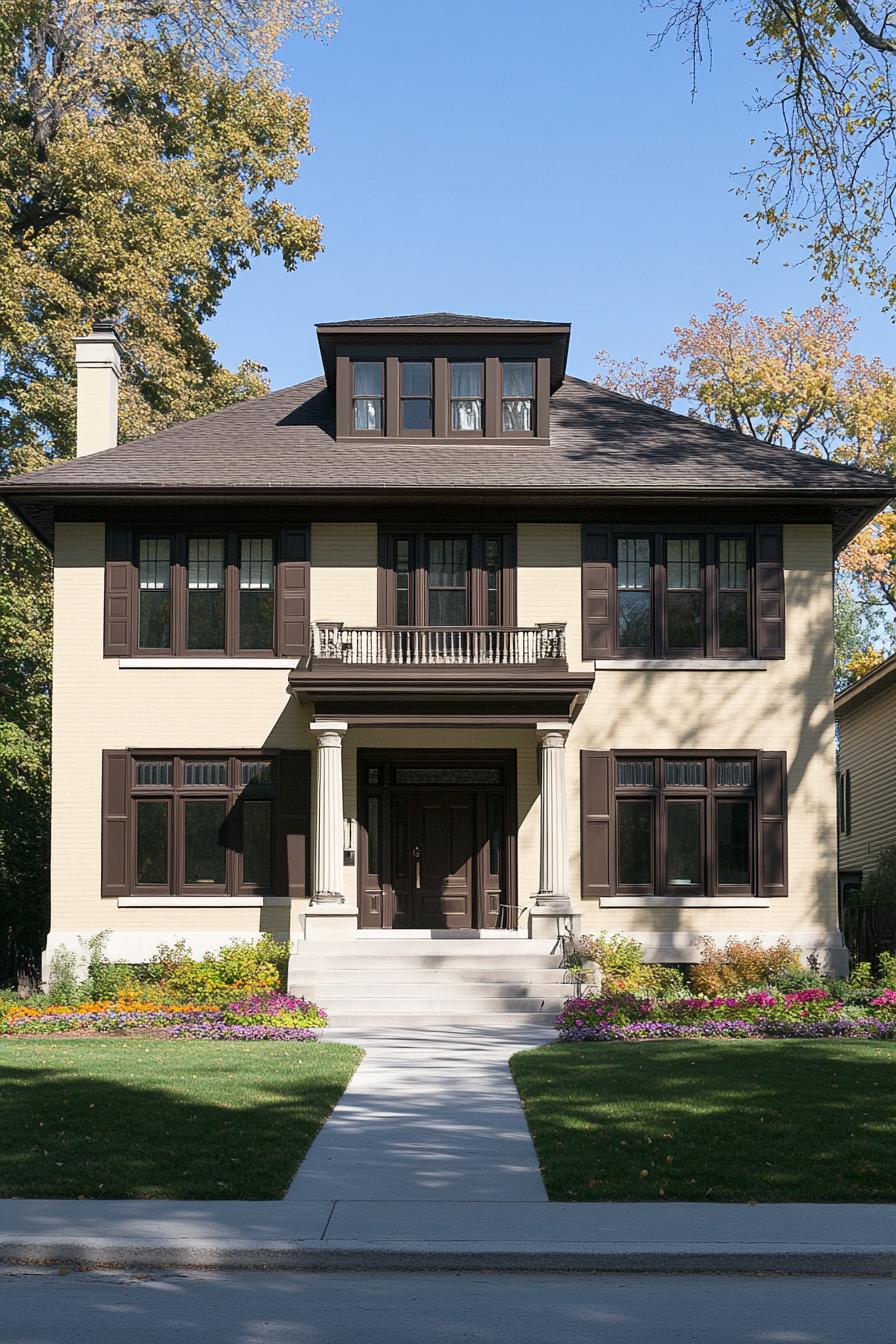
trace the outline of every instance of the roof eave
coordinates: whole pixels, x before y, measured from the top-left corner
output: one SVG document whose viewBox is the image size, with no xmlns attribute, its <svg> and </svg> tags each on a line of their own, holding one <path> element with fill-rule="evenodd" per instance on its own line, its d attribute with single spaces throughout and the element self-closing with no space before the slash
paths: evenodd
<svg viewBox="0 0 896 1344">
<path fill-rule="evenodd" d="M 896 655 L 894 655 L 851 686 L 834 697 L 835 714 L 847 708 L 854 707 L 856 703 L 887 688 L 890 682 L 896 675 Z"/>
</svg>

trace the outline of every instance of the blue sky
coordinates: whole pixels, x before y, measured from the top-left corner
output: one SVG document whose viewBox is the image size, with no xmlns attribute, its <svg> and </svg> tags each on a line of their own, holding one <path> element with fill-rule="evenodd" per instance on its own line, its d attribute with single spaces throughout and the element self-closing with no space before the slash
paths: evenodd
<svg viewBox="0 0 896 1344">
<path fill-rule="evenodd" d="M 328 46 L 297 38 L 283 50 L 293 88 L 310 96 L 314 153 L 289 196 L 299 210 L 323 220 L 326 250 L 319 259 L 288 275 L 277 259 L 261 258 L 231 286 L 208 330 L 231 368 L 247 356 L 266 364 L 275 388 L 319 373 L 315 321 L 440 309 L 573 322 L 569 372 L 591 378 L 595 350 L 654 359 L 670 340 L 673 326 L 708 310 L 721 287 L 766 313 L 815 302 L 819 290 L 806 269 L 787 267 L 800 253 L 776 245 L 756 266 L 749 260 L 755 235 L 733 190 L 732 172 L 746 162 L 761 124 L 748 107 L 758 74 L 742 55 L 743 30 L 720 19 L 714 27 L 714 68 L 702 71 L 697 99 L 692 103 L 686 53 L 673 43 L 651 51 L 660 16 L 632 0 L 416 0 L 345 0 L 341 29 Z M 893 325 L 874 302 L 851 292 L 843 296 L 863 320 L 857 348 L 893 363 Z"/>
</svg>

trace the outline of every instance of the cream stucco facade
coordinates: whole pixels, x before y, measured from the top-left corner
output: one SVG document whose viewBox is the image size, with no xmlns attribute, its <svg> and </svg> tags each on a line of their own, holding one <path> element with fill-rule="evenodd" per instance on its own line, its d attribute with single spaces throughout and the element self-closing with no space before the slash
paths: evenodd
<svg viewBox="0 0 896 1344">
<path fill-rule="evenodd" d="M 766 941 L 782 936 L 842 967 L 842 943 L 837 927 L 834 725 L 832 701 L 832 534 L 828 525 L 803 524 L 783 528 L 788 651 L 785 658 L 751 666 L 639 668 L 598 664 L 593 687 L 570 728 L 564 749 L 570 902 L 585 931 L 623 930 L 638 937 L 654 960 L 692 960 L 698 934 L 759 936 Z M 196 952 L 263 929 L 299 944 L 315 925 L 306 902 L 283 897 L 105 898 L 101 895 L 101 752 L 105 749 L 316 748 L 311 709 L 288 694 L 286 660 L 145 660 L 103 657 L 105 531 L 103 523 L 59 521 L 56 526 L 53 739 L 52 923 L 48 951 L 105 928 L 113 956 L 143 961 L 159 943 L 184 938 Z M 580 894 L 579 752 L 605 750 L 785 751 L 788 765 L 789 895 L 780 899 L 725 898 L 583 901 Z M 357 817 L 357 753 L 361 748 L 502 749 L 517 753 L 518 905 L 529 910 L 539 889 L 539 742 L 534 728 L 395 728 L 349 725 L 342 740 L 343 810 L 349 820 Z M 521 523 L 517 529 L 517 619 L 522 626 L 565 621 L 570 669 L 587 668 L 581 657 L 581 529 L 577 523 Z M 311 524 L 311 620 L 377 625 L 377 525 L 373 522 Z M 357 869 L 348 865 L 342 874 L 346 901 L 339 932 L 353 936 Z"/>
</svg>

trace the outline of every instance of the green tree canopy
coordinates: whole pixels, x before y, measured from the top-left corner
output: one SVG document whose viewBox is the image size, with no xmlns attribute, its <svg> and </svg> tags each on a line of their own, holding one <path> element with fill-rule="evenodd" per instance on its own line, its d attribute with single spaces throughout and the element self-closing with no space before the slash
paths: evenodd
<svg viewBox="0 0 896 1344">
<path fill-rule="evenodd" d="M 321 221 L 301 215 L 277 191 L 297 180 L 302 158 L 310 152 L 308 100 L 288 89 L 276 51 L 290 32 L 329 36 L 339 13 L 330 0 L 5 0 L 0 5 L 0 473 L 9 474 L 69 456 L 75 448 L 74 341 L 98 316 L 115 318 L 126 349 L 120 400 L 120 437 L 129 439 L 266 390 L 265 370 L 251 361 L 230 372 L 215 359 L 215 345 L 202 331 L 235 275 L 261 253 L 278 253 L 288 269 L 315 257 L 321 248 Z M 0 525 L 0 976 L 5 954 L 22 964 L 38 950 L 46 919 L 48 740 L 50 669 L 49 565 L 40 548 L 4 510 Z"/>
</svg>

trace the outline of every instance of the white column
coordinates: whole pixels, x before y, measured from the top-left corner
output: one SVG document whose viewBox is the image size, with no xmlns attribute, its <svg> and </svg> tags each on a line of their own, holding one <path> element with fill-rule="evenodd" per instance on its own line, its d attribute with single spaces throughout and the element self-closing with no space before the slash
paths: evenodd
<svg viewBox="0 0 896 1344">
<path fill-rule="evenodd" d="M 568 722 L 536 724 L 536 732 L 541 746 L 540 849 L 538 907 L 569 910 L 569 853 L 567 819 L 565 756 L 565 746 L 570 727 Z"/>
<path fill-rule="evenodd" d="M 310 731 L 317 737 L 318 745 L 312 904 L 343 904 L 345 899 L 343 891 L 344 832 L 343 805 L 342 739 L 348 727 L 347 722 L 314 720 L 310 725 Z"/>
</svg>

